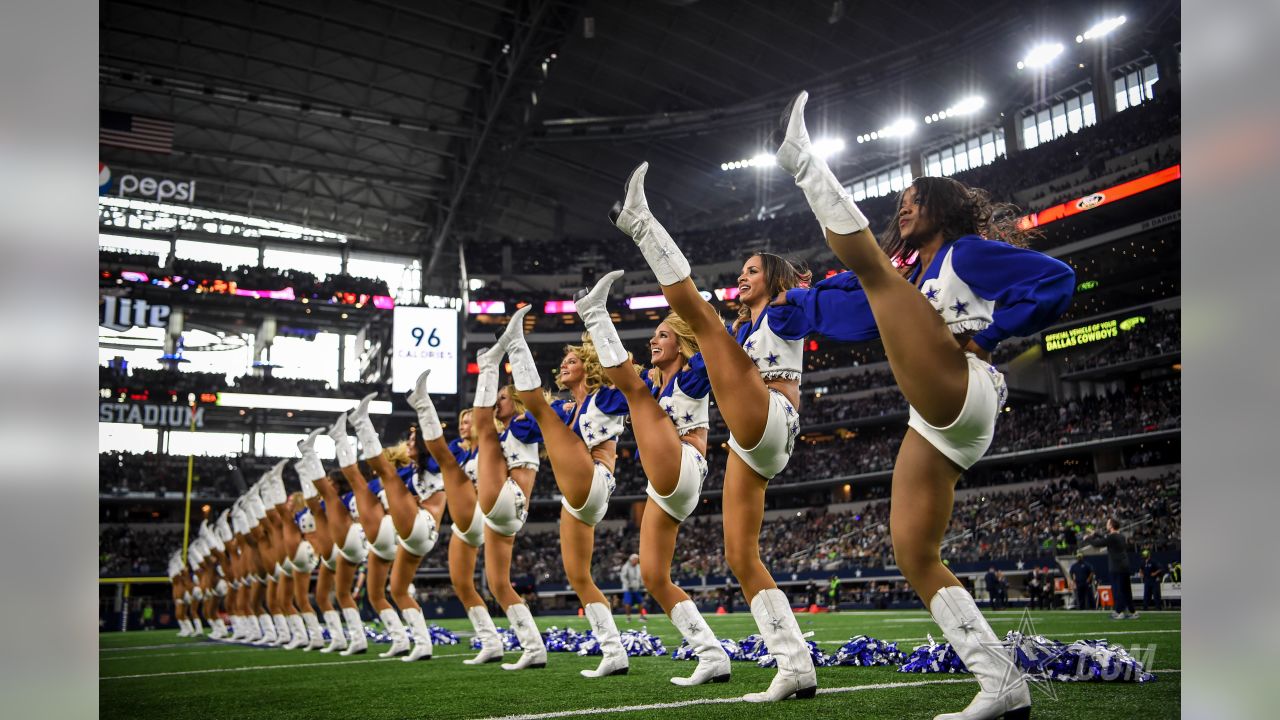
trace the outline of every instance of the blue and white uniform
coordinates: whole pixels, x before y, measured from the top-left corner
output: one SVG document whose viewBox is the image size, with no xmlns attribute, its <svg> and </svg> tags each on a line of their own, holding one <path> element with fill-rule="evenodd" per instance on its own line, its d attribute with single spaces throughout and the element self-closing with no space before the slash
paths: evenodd
<svg viewBox="0 0 1280 720">
<path fill-rule="evenodd" d="M 944 244 L 927 268 L 916 268 L 907 279 L 916 284 L 953 334 L 972 334 L 973 343 L 990 352 L 1007 337 L 1034 335 L 1057 319 L 1068 308 L 1076 282 L 1072 268 L 1041 253 L 970 234 Z M 960 468 L 967 469 L 980 459 L 992 443 L 995 422 L 1008 396 L 1003 375 L 988 363 L 968 352 L 969 380 L 966 399 L 958 418 L 945 427 L 930 426 L 913 407 L 909 411 L 909 425 Z M 823 280 L 810 289 L 793 289 L 787 293 L 787 301 L 806 315 L 816 332 L 840 341 L 857 341 L 875 338 L 879 334 L 864 292 L 855 276 L 848 271 Z"/>
<path fill-rule="evenodd" d="M 346 506 L 353 520 L 350 526 L 345 538 L 335 538 L 335 545 L 339 547 L 339 552 L 346 561 L 353 565 L 358 566 L 365 561 L 367 554 L 363 529 L 359 522 L 359 515 L 353 492 L 349 491 L 341 496 L 341 500 Z"/>
<path fill-rule="evenodd" d="M 471 527 L 464 529 L 459 527 L 457 518 L 453 518 L 452 533 L 467 544 L 477 548 L 483 544 L 484 515 L 477 500 L 471 522 Z M 474 449 L 468 450 L 464 447 L 460 438 L 455 438 L 448 446 L 457 464 L 474 484 L 477 480 L 476 469 L 476 458 L 477 454 Z M 433 457 L 429 457 L 426 464 L 426 472 L 440 478 L 441 487 L 443 487 L 443 480 L 440 466 Z"/>
<path fill-rule="evenodd" d="M 584 399 L 581 407 L 575 407 L 573 400 L 556 400 L 551 405 L 563 422 L 581 438 L 589 451 L 600 444 L 617 439 L 625 430 L 629 410 L 625 397 L 621 391 L 613 387 L 603 386 L 588 394 Z M 616 483 L 613 473 L 601 462 L 595 461 L 591 488 L 586 500 L 581 507 L 574 508 L 566 498 L 562 498 L 562 505 L 571 515 L 587 525 L 594 526 L 604 517 Z"/>
<path fill-rule="evenodd" d="M 645 373 L 643 379 L 660 406 L 670 419 L 681 437 L 693 431 L 709 428 L 709 413 L 710 383 L 702 356 L 699 352 L 687 361 L 687 367 L 676 373 L 659 388 L 651 379 L 652 370 Z M 696 508 L 708 468 L 706 460 L 692 444 L 681 441 L 682 454 L 679 477 L 676 487 L 669 495 L 663 496 L 648 482 L 646 492 L 653 501 L 675 520 L 682 523 Z"/>
<path fill-rule="evenodd" d="M 513 419 L 509 425 L 499 436 L 500 445 L 506 461 L 509 473 L 513 469 L 528 468 L 536 471 L 540 464 L 537 445 L 543 440 L 541 430 L 532 417 L 525 413 Z M 514 536 L 524 525 L 528 512 L 528 500 L 515 480 L 508 476 L 493 507 L 486 513 L 482 513 L 485 524 L 501 535 Z"/>
<path fill-rule="evenodd" d="M 752 323 L 739 326 L 735 338 L 757 368 L 763 380 L 800 380 L 803 367 L 803 340 L 813 330 L 804 314 L 794 306 L 770 306 Z M 766 480 L 770 480 L 784 469 L 792 453 L 799 428 L 799 413 L 784 394 L 770 387 L 770 405 L 764 432 L 753 448 L 747 449 L 730 433 L 729 446 L 745 463 Z"/>
<path fill-rule="evenodd" d="M 397 531 L 396 542 L 405 548 L 409 553 L 418 557 L 423 557 L 432 550 L 438 539 L 439 530 L 434 516 L 419 504 L 413 526 L 407 537 L 401 537 Z M 423 472 L 418 472 L 415 466 L 409 465 L 397 469 L 397 473 L 408 489 L 421 502 L 444 488 L 437 464 L 434 475 L 428 473 L 425 467 Z M 385 489 L 381 496 L 385 505 L 387 503 Z M 384 523 L 391 518 L 389 512 L 384 518 Z"/>
<path fill-rule="evenodd" d="M 316 520 L 309 509 L 304 509 L 294 514 L 294 521 L 304 537 L 300 542 L 292 560 L 294 571 L 308 574 L 315 570 L 319 562 L 319 557 L 314 547 L 305 536 L 316 531 Z"/>
<path fill-rule="evenodd" d="M 365 537 L 369 552 L 387 562 L 393 562 L 396 552 L 396 535 L 393 521 L 388 513 L 384 512 L 378 528 L 377 535 L 372 539 Z M 384 510 L 388 507 L 385 495 L 385 490 L 380 479 L 375 477 L 367 483 L 368 488 L 379 500 L 383 504 Z"/>
</svg>

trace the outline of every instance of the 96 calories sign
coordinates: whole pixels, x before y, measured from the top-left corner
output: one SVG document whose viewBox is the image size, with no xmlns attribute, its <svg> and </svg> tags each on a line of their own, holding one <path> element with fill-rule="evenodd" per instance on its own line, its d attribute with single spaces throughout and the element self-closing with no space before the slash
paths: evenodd
<svg viewBox="0 0 1280 720">
<path fill-rule="evenodd" d="M 422 371 L 431 369 L 428 389 L 431 394 L 456 394 L 458 390 L 458 314 L 457 310 L 402 306 L 396 306 L 393 312 L 392 367 L 392 389 L 396 392 L 408 392 Z"/>
</svg>

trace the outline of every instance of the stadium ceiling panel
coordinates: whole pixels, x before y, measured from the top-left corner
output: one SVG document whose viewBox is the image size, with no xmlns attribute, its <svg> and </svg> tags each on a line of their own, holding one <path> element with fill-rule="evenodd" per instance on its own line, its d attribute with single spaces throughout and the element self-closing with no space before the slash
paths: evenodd
<svg viewBox="0 0 1280 720">
<path fill-rule="evenodd" d="M 813 128 L 849 135 L 944 108 L 975 89 L 986 96 L 993 117 L 920 128 L 938 140 L 997 122 L 996 110 L 1022 106 L 1063 83 L 1051 76 L 1038 86 L 1013 67 L 1029 40 L 1051 29 L 1068 38 L 1101 7 L 1044 2 L 1028 13 L 1024 3 L 997 0 L 976 11 L 970 2 L 922 0 L 902 2 L 747 0 L 731 3 L 691 0 L 441 0 L 427 4 L 405 0 L 230 0 L 213 5 L 186 0 L 105 0 L 100 6 L 100 108 L 174 122 L 173 151 L 169 155 L 103 145 L 100 160 L 116 168 L 199 180 L 201 205 L 316 225 L 348 234 L 356 244 L 421 255 L 429 266 L 451 264 L 459 243 L 471 237 L 597 235 L 609 232 L 605 215 L 628 172 L 640 159 L 652 162 L 650 200 L 675 229 L 722 223 L 788 197 L 795 190 L 767 169 L 725 174 L 719 164 L 770 149 L 767 134 L 787 99 L 802 87 L 810 90 Z M 1152 32 L 1162 31 L 1176 2 L 1144 3 L 1130 14 L 1133 29 L 1109 47 L 1115 58 L 1139 52 Z M 902 145 L 875 142 L 835 158 L 836 170 L 845 176 L 907 161 Z"/>
</svg>

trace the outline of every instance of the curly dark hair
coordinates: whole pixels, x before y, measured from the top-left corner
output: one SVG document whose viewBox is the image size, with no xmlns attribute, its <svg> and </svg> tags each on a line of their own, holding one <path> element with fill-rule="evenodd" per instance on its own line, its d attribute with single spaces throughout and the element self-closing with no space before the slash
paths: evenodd
<svg viewBox="0 0 1280 720">
<path fill-rule="evenodd" d="M 916 202 L 921 206 L 921 213 L 939 229 L 947 242 L 966 235 L 975 235 L 1025 248 L 1029 240 L 1040 235 L 1036 230 L 1019 228 L 1017 223 L 1019 210 L 1014 204 L 992 201 L 988 192 L 979 188 L 971 188 L 956 180 L 944 177 L 918 177 L 898 195 L 897 210 L 900 211 L 908 188 L 916 188 Z M 901 236 L 896 211 L 889 227 L 879 238 L 880 246 L 890 258 L 904 263 L 916 248 Z"/>
</svg>

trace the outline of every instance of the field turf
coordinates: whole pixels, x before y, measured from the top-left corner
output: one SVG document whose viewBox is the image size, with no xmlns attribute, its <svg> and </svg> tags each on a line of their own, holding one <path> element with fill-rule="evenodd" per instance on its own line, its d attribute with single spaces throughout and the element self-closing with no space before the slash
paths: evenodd
<svg viewBox="0 0 1280 720">
<path fill-rule="evenodd" d="M 961 709 L 978 689 L 970 675 L 900 674 L 892 667 L 819 667 L 819 694 L 816 699 L 759 706 L 736 701 L 743 693 L 765 689 L 774 671 L 735 661 L 732 682 L 689 688 L 670 685 L 669 676 L 690 674 L 695 663 L 654 657 L 632 658 L 630 675 L 598 679 L 581 678 L 579 670 L 596 666 L 598 658 L 550 652 L 547 669 L 506 672 L 496 664 L 474 667 L 461 664 L 469 656 L 470 624 L 463 618 L 437 623 L 460 634 L 459 645 L 436 647 L 434 660 L 411 663 L 376 658 L 386 645 L 371 644 L 369 654 L 350 658 L 297 650 L 267 649 L 176 637 L 176 630 L 101 634 L 100 639 L 100 717 L 105 718 L 238 718 L 371 720 L 385 718 L 594 717 L 687 719 L 742 718 L 744 714 L 774 718 L 924 718 Z M 1037 633 L 1062 641 L 1105 638 L 1126 648 L 1155 646 L 1149 667 L 1159 678 L 1152 683 L 1052 683 L 1056 698 L 1033 686 L 1034 716 L 1043 720 L 1108 717 L 1175 718 L 1180 716 L 1180 613 L 1146 613 L 1136 620 L 1113 621 L 1103 612 L 1038 611 L 1031 614 Z M 894 641 L 907 653 L 930 633 L 941 640 L 938 629 L 923 610 L 796 615 L 803 629 L 830 654 L 856 633 Z M 749 613 L 705 616 L 718 636 L 738 640 L 756 631 Z M 680 637 L 664 615 L 650 616 L 646 630 L 661 636 L 669 651 L 679 645 Z M 987 614 L 998 635 L 1019 627 L 1021 610 Z M 585 618 L 539 617 L 539 625 L 587 629 Z M 642 627 L 638 617 L 630 626 L 618 616 L 620 630 Z"/>
</svg>

